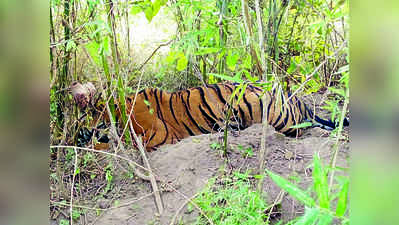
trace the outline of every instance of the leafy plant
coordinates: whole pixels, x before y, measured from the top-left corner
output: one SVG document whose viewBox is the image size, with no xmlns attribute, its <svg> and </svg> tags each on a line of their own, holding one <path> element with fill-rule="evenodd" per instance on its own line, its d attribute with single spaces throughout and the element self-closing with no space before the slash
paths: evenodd
<svg viewBox="0 0 399 225">
<path fill-rule="evenodd" d="M 335 193 L 331 194 L 329 185 L 328 184 L 328 170 L 322 166 L 319 158 L 315 153 L 313 160 L 313 185 L 311 190 L 315 193 L 316 197 L 311 197 L 311 194 L 301 189 L 284 178 L 270 171 L 266 170 L 267 173 L 270 177 L 277 185 L 306 206 L 304 215 L 290 222 L 289 224 L 331 224 L 334 218 L 340 220 L 343 224 L 348 223 L 349 219 L 345 215 L 348 207 L 347 202 L 348 197 L 349 181 L 348 177 L 342 177 L 338 180 L 340 185 L 338 189 Z M 335 210 L 331 207 L 336 200 L 337 204 Z"/>
</svg>

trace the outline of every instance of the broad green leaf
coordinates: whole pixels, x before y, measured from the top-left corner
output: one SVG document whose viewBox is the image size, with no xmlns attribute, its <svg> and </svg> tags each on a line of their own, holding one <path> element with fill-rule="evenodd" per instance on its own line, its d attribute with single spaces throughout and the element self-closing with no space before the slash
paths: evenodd
<svg viewBox="0 0 399 225">
<path fill-rule="evenodd" d="M 316 221 L 318 217 L 319 213 L 320 213 L 318 208 L 310 208 L 306 207 L 305 210 L 305 214 L 294 224 L 297 225 L 311 225 L 315 224 Z"/>
<path fill-rule="evenodd" d="M 234 82 L 241 83 L 243 82 L 243 80 L 239 78 L 235 77 L 237 76 L 233 77 L 226 75 L 214 73 L 207 73 L 210 75 L 221 78 L 221 79 Z"/>
<path fill-rule="evenodd" d="M 161 0 L 155 0 L 152 5 L 153 13 L 153 17 L 156 16 L 160 9 L 161 5 Z"/>
<path fill-rule="evenodd" d="M 103 51 L 104 55 L 109 56 L 110 56 L 111 53 L 109 41 L 109 36 L 106 36 L 103 40 L 101 46 L 101 50 Z"/>
<path fill-rule="evenodd" d="M 319 157 L 315 153 L 313 161 L 313 183 L 314 189 L 318 197 L 320 207 L 325 209 L 329 209 L 330 205 L 329 204 L 329 197 L 328 195 L 329 189 L 328 185 L 327 176 L 321 165 Z"/>
<path fill-rule="evenodd" d="M 229 51 L 229 53 L 226 58 L 226 62 L 228 69 L 232 70 L 230 71 L 235 71 L 236 65 L 239 58 L 239 55 L 236 53 L 231 52 L 233 51 Z"/>
<path fill-rule="evenodd" d="M 144 10 L 145 16 L 147 18 L 148 22 L 151 22 L 153 17 L 154 17 L 154 15 L 152 5 L 147 5 L 149 6 L 146 6 Z"/>
<path fill-rule="evenodd" d="M 90 42 L 85 45 L 87 46 L 85 46 L 89 53 L 89 54 L 95 63 L 99 66 L 101 66 L 101 61 L 99 55 L 99 44 L 97 42 L 93 41 Z"/>
<path fill-rule="evenodd" d="M 252 65 L 252 58 L 250 54 L 247 54 L 247 55 L 244 59 L 242 63 L 242 67 L 246 69 L 251 69 Z"/>
<path fill-rule="evenodd" d="M 130 10 L 130 14 L 133 15 L 135 15 L 143 11 L 142 7 L 138 4 L 134 4 L 131 8 Z"/>
<path fill-rule="evenodd" d="M 177 62 L 177 64 L 176 68 L 178 71 L 182 71 L 182 70 L 186 69 L 188 62 L 188 60 L 184 54 L 182 54 L 179 58 Z"/>
<path fill-rule="evenodd" d="M 289 68 L 287 69 L 287 73 L 292 74 L 295 70 L 296 72 L 297 67 L 297 63 L 296 65 L 294 58 L 291 58 L 291 60 Z"/>
<path fill-rule="evenodd" d="M 307 206 L 311 206 L 309 207 L 315 206 L 315 201 L 304 191 L 300 189 L 296 186 L 284 178 L 268 170 L 266 170 L 266 171 L 273 181 L 281 188 L 286 191 L 292 196 Z"/>
<path fill-rule="evenodd" d="M 345 213 L 347 208 L 347 204 L 349 185 L 349 179 L 346 179 L 343 184 L 342 187 L 341 191 L 339 192 L 339 196 L 336 209 L 336 214 L 338 217 L 342 217 Z"/>
<path fill-rule="evenodd" d="M 305 122 L 295 125 L 294 125 L 289 128 L 293 128 L 296 129 L 309 127 L 313 125 L 311 122 Z"/>
<path fill-rule="evenodd" d="M 170 51 L 168 56 L 166 58 L 166 62 L 170 64 L 174 62 L 176 60 L 177 52 L 173 51 Z"/>
</svg>

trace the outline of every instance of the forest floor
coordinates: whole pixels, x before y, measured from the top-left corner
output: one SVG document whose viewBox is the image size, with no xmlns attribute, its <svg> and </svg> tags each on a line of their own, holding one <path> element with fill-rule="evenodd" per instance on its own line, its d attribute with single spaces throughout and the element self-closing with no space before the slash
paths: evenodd
<svg viewBox="0 0 399 225">
<path fill-rule="evenodd" d="M 95 225 L 118 224 L 140 225 L 145 224 L 169 224 L 179 209 L 188 199 L 204 188 L 211 177 L 221 176 L 223 172 L 220 168 L 225 164 L 220 152 L 211 148 L 212 143 L 220 142 L 223 134 L 210 134 L 187 138 L 177 144 L 165 146 L 158 150 L 149 154 L 150 163 L 154 172 L 165 180 L 178 191 L 171 190 L 166 187 L 160 187 L 164 190 L 161 195 L 165 209 L 163 215 L 158 215 L 156 205 L 152 195 L 123 207 L 119 207 L 108 211 L 95 219 Z M 332 156 L 332 147 L 334 143 L 325 131 L 318 128 L 310 129 L 300 138 L 296 139 L 286 137 L 275 132 L 270 127 L 267 134 L 267 145 L 268 153 L 266 157 L 266 168 L 286 178 L 293 176 L 297 177 L 297 185 L 305 190 L 312 185 L 312 179 L 311 164 L 314 153 L 317 152 L 326 166 Z M 229 136 L 230 151 L 228 156 L 231 170 L 244 172 L 248 170 L 256 171 L 259 165 L 259 148 L 261 136 L 261 125 L 258 124 L 240 132 L 239 136 Z M 123 205 L 148 194 L 153 192 L 148 182 L 143 183 L 139 182 L 124 187 L 122 191 L 130 190 L 120 200 L 119 204 Z M 303 206 L 286 193 L 281 203 L 281 218 L 285 221 L 292 219 L 302 214 L 304 210 Z M 281 190 L 270 178 L 266 177 L 263 186 L 263 192 L 266 193 L 267 203 L 272 204 L 277 197 Z M 349 143 L 341 143 L 336 166 L 349 168 Z M 179 212 L 178 217 L 186 224 L 193 224 L 199 214 L 196 210 L 191 212 L 186 206 Z M 252 157 L 244 156 L 238 149 L 245 149 L 249 147 L 254 149 Z"/>
</svg>

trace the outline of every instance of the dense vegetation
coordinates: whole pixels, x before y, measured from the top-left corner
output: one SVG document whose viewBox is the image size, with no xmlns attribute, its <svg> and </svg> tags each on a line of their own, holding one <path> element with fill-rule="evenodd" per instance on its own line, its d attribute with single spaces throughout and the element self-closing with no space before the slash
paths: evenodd
<svg viewBox="0 0 399 225">
<path fill-rule="evenodd" d="M 349 96 L 348 1 L 344 0 L 229 0 L 202 0 L 198 1 L 180 0 L 142 0 L 138 1 L 118 0 L 50 0 L 50 128 L 52 145 L 75 145 L 78 128 L 90 124 L 92 118 L 76 106 L 69 91 L 70 85 L 75 81 L 83 83 L 90 80 L 103 95 L 101 101 L 108 104 L 113 115 L 116 103 L 122 110 L 125 106 L 125 96 L 147 87 L 156 87 L 172 91 L 209 83 L 228 81 L 240 83 L 262 81 L 266 89 L 276 85 L 282 89 L 302 95 L 318 92 L 329 93 L 329 97 L 324 107 L 331 112 L 331 119 L 340 118 L 345 114 Z M 50 165 L 51 201 L 51 212 L 68 205 L 72 189 L 81 191 L 75 193 L 75 198 L 83 198 L 84 193 L 93 191 L 89 184 L 101 186 L 96 193 L 106 193 L 113 188 L 115 161 L 110 158 L 104 158 L 91 151 L 83 152 L 78 161 L 76 148 L 52 148 Z M 337 192 L 331 196 L 332 183 L 327 181 L 328 175 L 334 177 L 334 164 L 324 170 L 316 157 L 313 169 L 320 171 L 313 177 L 315 181 L 314 190 L 317 194 L 316 202 L 287 181 L 274 175 L 275 181 L 293 195 L 298 197 L 307 207 L 304 217 L 296 221 L 329 224 L 335 218 L 348 223 L 345 213 L 348 184 L 347 180 L 341 181 Z M 246 175 L 234 174 L 234 189 L 223 189 L 219 194 L 229 196 L 230 201 L 240 201 L 231 192 L 244 192 L 255 201 L 253 208 L 247 209 L 249 214 L 268 208 L 258 192 L 247 192 L 251 187 Z M 223 224 L 229 224 L 228 219 L 238 224 L 240 219 L 221 215 L 212 203 L 218 195 L 206 189 L 196 201 L 215 221 L 219 220 Z M 137 21 L 155 29 L 162 30 L 162 37 L 153 37 L 156 41 L 136 43 L 137 35 L 145 35 L 136 30 Z M 127 131 L 117 137 L 124 137 L 124 146 L 130 146 L 132 138 Z M 80 208 L 72 210 L 70 221 L 77 220 L 83 212 Z M 333 135 L 338 141 L 341 137 L 342 121 L 341 126 Z M 332 209 L 329 202 L 338 198 L 338 208 Z M 234 207 L 247 207 L 246 202 L 241 202 Z M 126 171 L 125 177 L 133 177 L 132 171 Z M 265 221 L 264 214 L 253 221 Z M 122 123 L 126 123 L 127 115 L 122 114 Z M 75 179 L 79 179 L 80 186 L 73 186 Z M 66 219 L 61 223 L 70 223 Z M 243 209 L 232 208 L 239 211 Z"/>
</svg>

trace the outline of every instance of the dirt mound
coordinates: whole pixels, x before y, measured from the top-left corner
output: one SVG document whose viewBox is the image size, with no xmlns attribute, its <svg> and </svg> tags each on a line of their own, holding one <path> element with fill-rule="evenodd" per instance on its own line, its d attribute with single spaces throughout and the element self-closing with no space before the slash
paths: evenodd
<svg viewBox="0 0 399 225">
<path fill-rule="evenodd" d="M 136 191 L 120 200 L 120 206 L 127 205 L 127 207 L 118 207 L 109 210 L 95 220 L 93 224 L 127 224 L 131 225 L 154 224 L 169 224 L 180 207 L 190 198 L 205 187 L 209 178 L 217 175 L 221 166 L 225 164 L 220 152 L 214 149 L 223 134 L 211 134 L 192 137 L 185 139 L 178 144 L 165 146 L 155 152 L 149 154 L 150 162 L 155 173 L 169 184 L 173 186 L 175 190 L 171 190 L 168 186 L 161 185 L 163 202 L 165 209 L 163 215 L 158 215 L 153 196 L 148 195 L 152 191 L 149 184 L 143 183 L 139 189 L 132 186 Z M 325 131 L 318 128 L 310 129 L 300 138 L 296 139 L 286 137 L 275 132 L 270 127 L 267 134 L 267 147 L 266 168 L 287 178 L 295 178 L 297 185 L 305 189 L 312 183 L 309 166 L 316 151 L 324 162 L 328 163 L 332 153 L 332 146 L 334 142 Z M 257 124 L 235 135 L 229 135 L 229 159 L 230 169 L 244 171 L 250 169 L 255 172 L 258 167 L 259 149 L 261 137 L 261 125 Z M 295 200 L 285 194 L 282 203 L 282 219 L 286 220 L 294 218 L 303 212 L 303 207 Z M 266 177 L 263 188 L 266 194 L 268 203 L 272 203 L 281 191 L 270 179 Z M 348 143 L 341 143 L 337 166 L 348 168 L 349 150 Z M 190 213 L 184 208 L 179 213 L 177 217 L 187 224 L 193 223 L 198 215 L 196 211 Z"/>
</svg>

